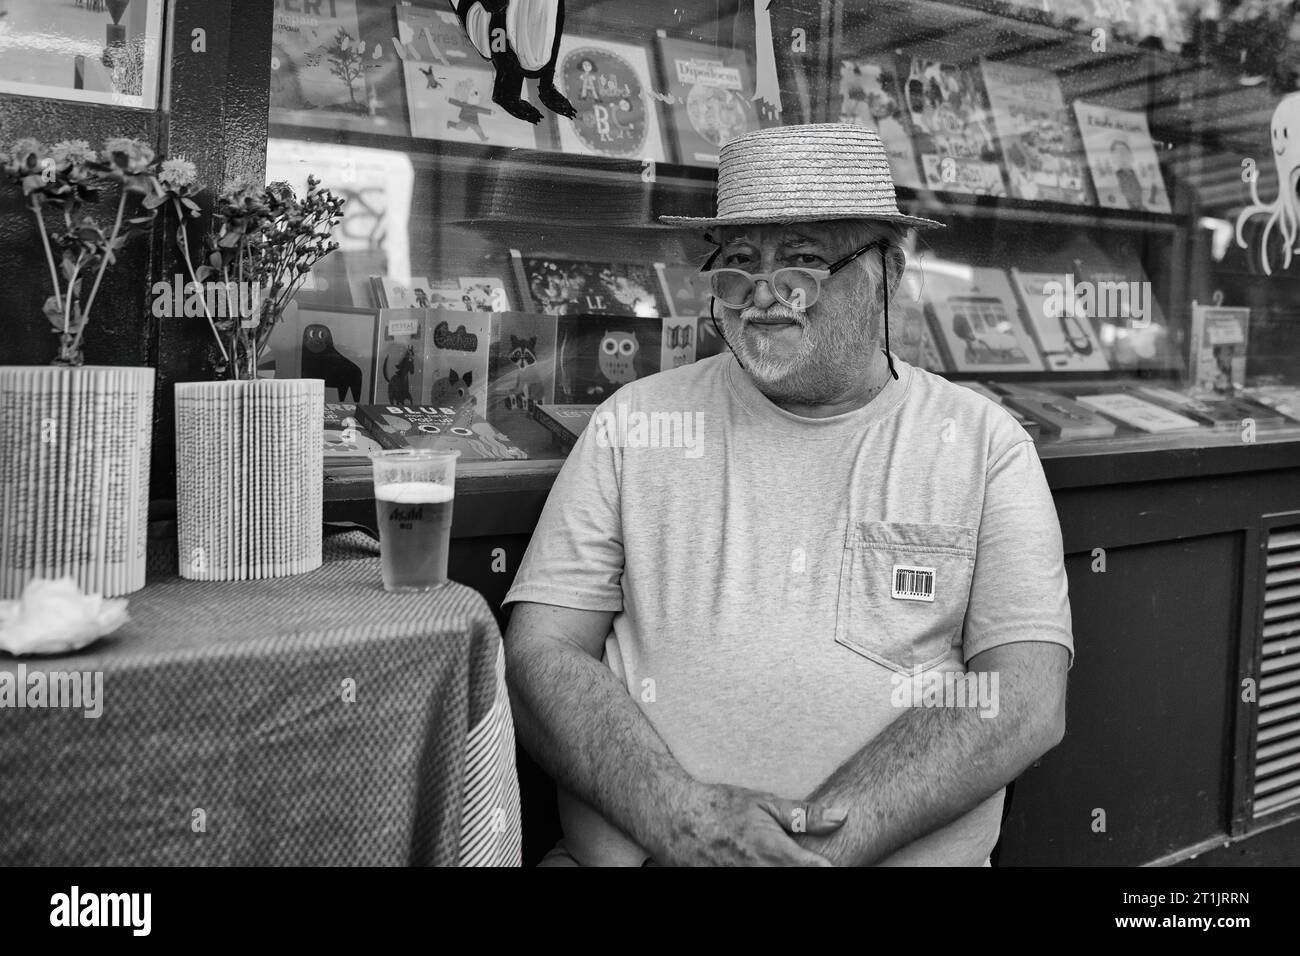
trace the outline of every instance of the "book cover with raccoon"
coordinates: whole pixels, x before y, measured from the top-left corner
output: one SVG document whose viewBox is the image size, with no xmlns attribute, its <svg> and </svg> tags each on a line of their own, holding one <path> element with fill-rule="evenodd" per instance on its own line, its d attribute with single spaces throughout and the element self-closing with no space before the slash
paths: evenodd
<svg viewBox="0 0 1300 956">
<path fill-rule="evenodd" d="M 498 427 L 529 452 L 531 457 L 543 456 L 550 443 L 546 429 L 530 414 L 534 405 L 553 403 L 556 365 L 556 316 L 507 312 L 492 315 L 488 378 L 487 420 Z"/>
<path fill-rule="evenodd" d="M 490 347 L 491 314 L 475 312 L 453 312 L 435 309 L 425 312 L 424 392 L 420 404 L 455 409 L 457 423 L 486 420 L 487 384 Z"/>
<path fill-rule="evenodd" d="M 662 354 L 662 320 L 658 318 L 582 314 L 557 316 L 557 362 L 555 386 L 555 404 L 598 404 L 624 384 L 660 371 Z"/>
</svg>

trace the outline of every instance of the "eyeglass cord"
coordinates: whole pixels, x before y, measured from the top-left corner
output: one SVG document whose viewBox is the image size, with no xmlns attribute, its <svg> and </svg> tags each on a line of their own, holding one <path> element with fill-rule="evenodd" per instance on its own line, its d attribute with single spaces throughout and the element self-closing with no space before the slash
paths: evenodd
<svg viewBox="0 0 1300 956">
<path fill-rule="evenodd" d="M 887 269 L 886 249 L 881 247 L 883 303 L 884 307 L 883 316 L 885 344 L 884 351 L 892 378 L 897 381 L 899 377 L 894 367 L 889 341 L 889 295 Z M 728 347 L 742 369 L 746 369 L 743 362 L 733 348 L 720 327 L 715 312 L 715 297 L 710 295 L 710 315 L 715 331 Z M 702 267 L 701 272 L 707 272 L 721 250 L 715 250 Z"/>
</svg>

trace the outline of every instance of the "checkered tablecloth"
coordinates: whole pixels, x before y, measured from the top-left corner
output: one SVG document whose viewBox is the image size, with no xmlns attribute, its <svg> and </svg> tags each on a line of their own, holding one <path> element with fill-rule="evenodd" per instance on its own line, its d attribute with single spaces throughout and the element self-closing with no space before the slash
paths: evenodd
<svg viewBox="0 0 1300 956">
<path fill-rule="evenodd" d="M 431 594 L 388 594 L 381 589 L 377 544 L 360 532 L 327 538 L 325 566 L 308 575 L 228 584 L 160 579 L 129 598 L 130 623 L 78 655 L 17 660 L 0 654 L 0 670 L 25 676 L 27 707 L 0 706 L 0 865 L 520 865 L 519 796 L 500 635 L 491 612 L 478 592 L 454 583 Z M 102 716 L 68 707 L 30 706 L 39 671 L 48 689 L 62 675 L 102 673 Z"/>
</svg>

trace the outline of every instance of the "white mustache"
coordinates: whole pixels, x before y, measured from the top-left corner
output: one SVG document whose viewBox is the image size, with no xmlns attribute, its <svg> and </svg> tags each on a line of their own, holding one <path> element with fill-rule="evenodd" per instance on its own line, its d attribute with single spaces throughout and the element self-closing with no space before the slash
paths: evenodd
<svg viewBox="0 0 1300 956">
<path fill-rule="evenodd" d="M 807 320 L 804 313 L 776 303 L 765 310 L 751 305 L 740 312 L 739 318 L 746 323 L 758 320 L 766 320 L 779 319 L 792 321 L 797 323 L 801 326 L 807 326 Z"/>
</svg>

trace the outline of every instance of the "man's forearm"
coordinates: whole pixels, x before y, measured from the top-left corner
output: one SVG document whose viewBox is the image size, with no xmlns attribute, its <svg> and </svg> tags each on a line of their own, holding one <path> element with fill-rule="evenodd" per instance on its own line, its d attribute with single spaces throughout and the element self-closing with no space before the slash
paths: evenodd
<svg viewBox="0 0 1300 956">
<path fill-rule="evenodd" d="M 829 837 L 801 835 L 798 842 L 839 865 L 866 865 L 875 863 L 917 839 L 953 821 L 989 798 L 1059 740 L 1050 710 L 1025 700 L 1010 700 L 1004 695 L 1002 708 L 996 717 L 986 717 L 969 708 L 910 708 L 815 789 L 808 799 L 851 808 L 845 826 Z"/>
<path fill-rule="evenodd" d="M 662 821 L 668 818 L 668 807 L 678 803 L 695 783 L 672 755 L 668 747 L 609 668 L 579 648 L 540 643 L 513 648 L 508 655 L 507 668 L 516 731 L 529 753 L 568 791 L 583 800 L 649 850 L 662 838 Z"/>
</svg>

